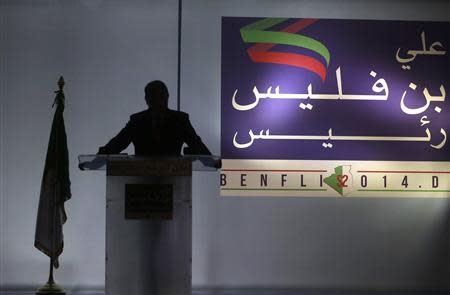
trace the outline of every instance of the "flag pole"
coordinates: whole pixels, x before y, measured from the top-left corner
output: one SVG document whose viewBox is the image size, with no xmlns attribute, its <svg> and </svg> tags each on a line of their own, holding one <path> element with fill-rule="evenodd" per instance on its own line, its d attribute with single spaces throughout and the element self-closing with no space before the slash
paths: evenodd
<svg viewBox="0 0 450 295">
<path fill-rule="evenodd" d="M 50 258 L 50 262 L 49 277 L 47 283 L 43 286 L 39 288 L 36 292 L 37 295 L 53 295 L 51 294 L 60 295 L 64 295 L 66 294 L 64 289 L 57 284 L 54 280 L 53 273 L 54 263 L 53 258 Z M 65 84 L 65 82 L 62 76 L 61 76 L 57 83 L 58 85 L 59 91 L 57 92 L 62 92 Z M 55 213 L 56 208 L 54 208 L 53 213 Z"/>
<path fill-rule="evenodd" d="M 53 276 L 53 259 L 50 259 L 50 265 L 49 278 L 47 283 L 36 291 L 36 294 L 41 295 L 43 294 L 48 295 L 55 294 L 62 295 L 66 294 L 63 288 L 62 288 L 57 284 L 55 282 Z"/>
</svg>

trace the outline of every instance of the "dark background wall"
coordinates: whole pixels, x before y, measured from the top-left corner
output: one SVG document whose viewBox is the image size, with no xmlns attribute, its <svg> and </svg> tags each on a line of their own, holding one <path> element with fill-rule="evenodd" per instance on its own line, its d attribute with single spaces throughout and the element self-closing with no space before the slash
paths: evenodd
<svg viewBox="0 0 450 295">
<path fill-rule="evenodd" d="M 105 173 L 77 171 L 77 154 L 94 153 L 126 123 L 128 115 L 144 108 L 143 88 L 148 81 L 158 78 L 167 82 L 170 91 L 172 108 L 176 106 L 178 1 L 122 1 L 116 0 L 52 1 L 0 0 L 0 92 L 1 96 L 0 133 L 0 285 L 1 289 L 34 287 L 45 282 L 49 259 L 33 248 L 34 228 L 43 165 L 53 111 L 51 107 L 57 80 L 62 73 L 66 80 L 66 125 L 71 156 L 72 200 L 67 203 L 69 218 L 64 230 L 66 244 L 57 278 L 67 289 L 101 289 L 104 284 L 104 212 Z M 193 177 L 194 218 L 193 229 L 193 283 L 195 287 L 241 288 L 327 288 L 377 290 L 450 290 L 450 199 L 393 199 L 219 198 L 218 173 L 197 172 Z M 259 16 L 417 20 L 449 21 L 450 4 L 444 1 L 320 1 L 230 0 L 226 1 L 184 0 L 183 5 L 181 79 L 181 109 L 190 113 L 192 122 L 214 154 L 220 154 L 220 16 Z"/>
</svg>

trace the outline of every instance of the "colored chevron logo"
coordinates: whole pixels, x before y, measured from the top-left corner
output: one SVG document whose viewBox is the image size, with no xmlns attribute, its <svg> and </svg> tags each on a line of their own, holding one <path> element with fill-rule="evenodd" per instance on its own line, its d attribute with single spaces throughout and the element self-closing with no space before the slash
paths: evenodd
<svg viewBox="0 0 450 295">
<path fill-rule="evenodd" d="M 257 43 L 246 50 L 252 62 L 263 63 L 283 64 L 296 67 L 303 68 L 316 74 L 324 81 L 326 77 L 326 70 L 330 61 L 330 52 L 322 43 L 312 38 L 302 35 L 296 33 L 311 25 L 317 21 L 317 19 L 302 19 L 278 31 L 267 31 L 265 30 L 288 20 L 288 18 L 266 18 L 250 24 L 240 29 L 242 40 L 247 43 Z M 304 48 L 315 52 L 324 58 L 326 66 L 319 60 L 303 54 L 269 51 L 274 46 L 278 44 L 289 45 Z"/>
</svg>

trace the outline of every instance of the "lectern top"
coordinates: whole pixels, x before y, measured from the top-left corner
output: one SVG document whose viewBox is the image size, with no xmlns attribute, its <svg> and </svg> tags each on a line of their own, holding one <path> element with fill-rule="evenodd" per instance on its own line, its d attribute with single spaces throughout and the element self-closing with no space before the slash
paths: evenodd
<svg viewBox="0 0 450 295">
<path fill-rule="evenodd" d="M 119 154 L 117 155 L 79 155 L 78 157 L 80 170 L 106 170 L 107 164 L 109 162 L 117 162 L 136 163 L 144 161 L 168 161 L 172 162 L 177 160 L 184 161 L 188 160 L 192 162 L 192 171 L 216 171 L 220 162 L 220 157 L 216 156 L 204 155 L 189 155 L 177 157 L 144 157 L 132 156 L 124 154 Z"/>
</svg>

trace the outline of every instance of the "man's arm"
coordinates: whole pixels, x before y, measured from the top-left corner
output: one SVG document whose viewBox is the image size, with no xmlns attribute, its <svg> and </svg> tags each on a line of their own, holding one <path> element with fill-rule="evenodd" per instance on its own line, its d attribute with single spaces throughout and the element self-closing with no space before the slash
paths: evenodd
<svg viewBox="0 0 450 295">
<path fill-rule="evenodd" d="M 189 149 L 189 154 L 207 155 L 211 155 L 211 153 L 204 143 L 202 141 L 195 131 L 195 130 L 190 122 L 188 114 L 184 114 L 183 127 L 184 142 L 188 145 Z"/>
<path fill-rule="evenodd" d="M 130 120 L 123 129 L 113 138 L 104 146 L 99 148 L 99 150 L 97 154 L 118 154 L 125 149 L 126 149 L 131 142 L 132 138 L 132 134 L 131 129 L 132 131 L 132 125 Z"/>
</svg>

